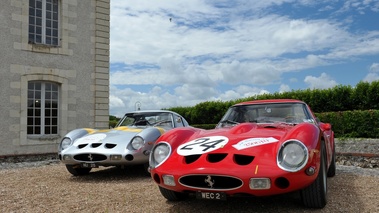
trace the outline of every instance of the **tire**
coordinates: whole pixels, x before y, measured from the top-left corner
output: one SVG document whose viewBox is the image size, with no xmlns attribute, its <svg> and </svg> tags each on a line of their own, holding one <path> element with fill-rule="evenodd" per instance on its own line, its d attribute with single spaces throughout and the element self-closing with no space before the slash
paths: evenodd
<svg viewBox="0 0 379 213">
<path fill-rule="evenodd" d="M 143 166 L 144 173 L 145 175 L 150 177 L 151 175 L 149 168 L 149 163 L 144 163 Z"/>
<path fill-rule="evenodd" d="M 327 174 L 328 177 L 334 177 L 336 173 L 336 163 L 335 150 L 335 146 L 334 144 L 333 151 L 330 167 L 329 165 L 329 168 Z"/>
<path fill-rule="evenodd" d="M 183 200 L 188 197 L 187 196 L 187 195 L 183 193 L 177 192 L 170 190 L 164 188 L 159 186 L 159 189 L 163 197 L 164 197 L 169 201 L 178 201 Z"/>
<path fill-rule="evenodd" d="M 72 175 L 77 176 L 85 175 L 89 174 L 89 173 L 91 170 L 91 168 L 85 168 L 75 167 L 75 165 L 66 165 L 66 168 Z"/>
<path fill-rule="evenodd" d="M 326 205 L 327 201 L 327 169 L 326 156 L 324 144 L 322 144 L 321 147 L 321 152 L 320 167 L 318 175 L 316 179 L 311 185 L 300 191 L 302 201 L 304 206 L 310 208 L 322 208 Z"/>
</svg>

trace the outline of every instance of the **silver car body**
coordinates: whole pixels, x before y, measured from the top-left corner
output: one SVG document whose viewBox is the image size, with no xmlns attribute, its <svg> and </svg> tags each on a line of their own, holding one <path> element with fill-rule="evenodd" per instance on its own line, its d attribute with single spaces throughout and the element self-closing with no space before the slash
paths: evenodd
<svg viewBox="0 0 379 213">
<path fill-rule="evenodd" d="M 149 155 L 154 143 L 164 132 L 177 127 L 184 127 L 189 126 L 188 122 L 180 115 L 174 112 L 165 110 L 146 110 L 144 111 L 135 111 L 126 114 L 113 129 L 105 129 L 101 130 L 86 128 L 76 129 L 70 132 L 63 137 L 59 147 L 58 155 L 61 162 L 65 164 L 69 172 L 75 175 L 87 174 L 93 168 L 101 166 L 118 166 L 144 164 L 148 165 Z"/>
</svg>

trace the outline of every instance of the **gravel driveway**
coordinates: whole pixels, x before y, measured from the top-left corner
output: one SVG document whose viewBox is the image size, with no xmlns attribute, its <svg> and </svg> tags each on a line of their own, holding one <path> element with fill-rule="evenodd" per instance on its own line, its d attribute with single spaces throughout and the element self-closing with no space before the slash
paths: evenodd
<svg viewBox="0 0 379 213">
<path fill-rule="evenodd" d="M 164 199 L 150 177 L 146 176 L 141 167 L 133 167 L 128 169 L 106 168 L 96 169 L 87 176 L 75 177 L 67 172 L 64 165 L 60 163 L 52 163 L 47 165 L 40 165 L 36 167 L 9 168 L 0 170 L 1 187 L 0 192 L 0 204 L 1 212 L 103 212 L 379 212 L 378 192 L 379 180 L 379 169 L 365 169 L 348 166 L 337 166 L 337 173 L 335 177 L 329 179 L 329 195 L 327 207 L 320 210 L 306 209 L 302 206 L 298 193 L 262 198 L 247 197 L 243 198 L 232 198 L 225 202 L 190 199 L 182 202 L 169 202 Z"/>
</svg>

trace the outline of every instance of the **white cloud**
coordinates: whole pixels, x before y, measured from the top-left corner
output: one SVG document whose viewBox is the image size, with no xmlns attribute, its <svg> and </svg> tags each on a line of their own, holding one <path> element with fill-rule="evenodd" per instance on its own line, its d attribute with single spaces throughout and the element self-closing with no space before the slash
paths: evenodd
<svg viewBox="0 0 379 213">
<path fill-rule="evenodd" d="M 363 80 L 364 81 L 371 82 L 379 80 L 379 63 L 373 63 L 369 68 L 369 72 L 365 77 Z"/>
<path fill-rule="evenodd" d="M 374 63 L 370 66 L 369 71 L 372 72 L 379 72 L 379 63 Z"/>
<path fill-rule="evenodd" d="M 312 89 L 325 89 L 333 87 L 337 85 L 337 82 L 330 77 L 330 76 L 325 73 L 323 73 L 318 77 L 310 76 L 306 76 L 304 80 L 305 83 L 309 85 L 307 86 Z"/>
<path fill-rule="evenodd" d="M 279 93 L 281 93 L 291 91 L 290 86 L 285 84 L 281 84 L 279 88 Z"/>
<path fill-rule="evenodd" d="M 355 16 L 347 16 L 342 19 L 335 18 L 350 11 L 357 11 L 365 13 L 369 10 L 375 11 L 379 4 L 369 0 L 362 1 L 350 0 L 345 2 L 325 0 L 316 1 L 306 0 L 270 0 L 252 1 L 240 0 L 230 1 L 224 0 L 214 1 L 196 0 L 186 1 L 164 0 L 157 1 L 143 0 L 111 0 L 111 28 L 110 49 L 111 71 L 110 79 L 111 89 L 110 105 L 112 114 L 134 109 L 137 101 L 141 102 L 142 109 L 153 109 L 177 106 L 190 106 L 206 100 L 230 100 L 269 92 L 268 86 L 275 92 L 279 88 L 279 92 L 290 91 L 290 86 L 282 82 L 290 82 L 291 87 L 298 88 L 304 83 L 311 88 L 329 88 L 338 84 L 326 72 L 317 77 L 310 75 L 305 77 L 303 82 L 296 79 L 302 79 L 301 71 L 332 65 L 358 61 L 363 56 L 374 56 L 379 54 L 379 31 L 351 31 Z M 327 17 L 313 19 L 309 16 L 294 15 L 284 11 L 272 13 L 272 8 L 278 9 L 283 5 L 292 6 L 296 9 L 304 7 L 320 13 L 331 14 L 333 18 Z M 367 79 L 374 79 L 378 65 L 373 64 Z M 284 79 L 285 73 L 299 73 L 299 75 L 290 79 Z"/>
<path fill-rule="evenodd" d="M 376 81 L 379 80 L 379 74 L 377 73 L 368 73 L 363 80 L 363 81 L 370 82 Z"/>
<path fill-rule="evenodd" d="M 125 105 L 121 99 L 113 95 L 110 95 L 109 99 L 110 103 L 110 108 L 124 107 Z"/>
<path fill-rule="evenodd" d="M 277 83 L 282 72 L 294 71 L 328 64 L 328 60 L 345 59 L 352 55 L 367 54 L 374 54 L 379 52 L 379 40 L 375 39 L 376 35 L 362 39 L 352 36 L 338 23 L 324 19 L 313 20 L 291 19 L 285 16 L 272 15 L 268 14 L 261 17 L 257 16 L 247 20 L 242 16 L 235 16 L 229 21 L 223 19 L 224 15 L 222 10 L 199 0 L 189 3 L 166 1 L 150 5 L 145 1 L 139 1 L 134 5 L 129 1 L 121 2 L 116 0 L 112 7 L 111 32 L 111 62 L 122 62 L 132 66 L 141 63 L 154 68 L 127 71 L 119 70 L 111 78 L 113 84 L 122 79 L 130 79 L 127 84 L 150 84 L 154 81 L 158 84 L 174 84 L 183 80 L 183 75 L 187 76 L 184 80 L 191 80 L 197 82 L 201 79 L 208 82 L 207 78 L 228 83 L 249 83 L 264 84 Z M 292 58 L 276 58 L 285 53 L 315 52 L 304 57 Z M 206 27 L 191 27 L 199 22 L 204 22 L 209 19 L 215 21 L 214 26 L 210 25 Z M 281 4 L 286 1 L 270 1 L 266 3 L 256 3 L 262 7 Z M 216 65 L 209 65 L 200 61 L 211 61 L 215 64 L 220 64 L 220 69 L 215 70 Z M 181 21 L 169 21 L 168 14 L 172 14 Z M 202 14 L 200 19 L 190 14 Z M 267 56 L 276 60 L 266 60 Z M 274 66 L 276 70 L 269 70 Z M 214 18 L 220 18 L 219 22 Z M 222 27 L 222 31 L 216 29 Z M 304 5 L 309 4 L 303 1 Z"/>
</svg>

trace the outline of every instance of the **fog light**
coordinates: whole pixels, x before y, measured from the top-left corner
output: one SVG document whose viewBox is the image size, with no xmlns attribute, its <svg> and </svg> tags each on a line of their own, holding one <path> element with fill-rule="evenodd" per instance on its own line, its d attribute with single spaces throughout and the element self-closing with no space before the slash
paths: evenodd
<svg viewBox="0 0 379 213">
<path fill-rule="evenodd" d="M 110 155 L 111 160 L 121 160 L 122 159 L 122 155 Z"/>
<path fill-rule="evenodd" d="M 171 175 L 163 175 L 162 178 L 163 178 L 163 182 L 165 185 L 172 186 L 176 186 L 174 179 L 175 178 Z"/>
<path fill-rule="evenodd" d="M 142 152 L 144 153 L 143 154 L 147 156 L 149 156 L 151 152 L 150 150 L 146 150 Z"/>
<path fill-rule="evenodd" d="M 71 156 L 69 155 L 64 155 L 63 158 L 63 160 L 71 160 Z"/>
<path fill-rule="evenodd" d="M 308 176 L 311 176 L 315 174 L 315 170 L 317 170 L 313 167 L 310 167 L 306 169 L 305 172 Z"/>
<path fill-rule="evenodd" d="M 269 178 L 251 178 L 249 182 L 249 185 L 250 189 L 257 190 L 270 189 L 271 187 L 271 183 Z"/>
</svg>

